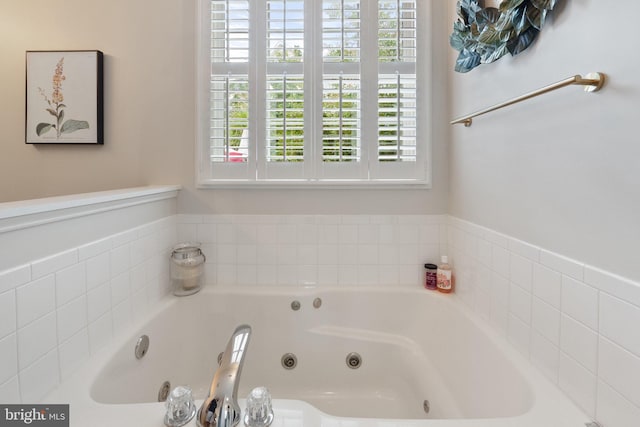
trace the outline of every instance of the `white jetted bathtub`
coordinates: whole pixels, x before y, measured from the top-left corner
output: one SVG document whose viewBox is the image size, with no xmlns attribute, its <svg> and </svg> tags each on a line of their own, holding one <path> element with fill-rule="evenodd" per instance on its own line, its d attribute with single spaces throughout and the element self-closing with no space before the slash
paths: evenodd
<svg viewBox="0 0 640 427">
<path fill-rule="evenodd" d="M 271 391 L 275 417 L 273 427 L 372 427 L 417 426 L 428 427 L 583 427 L 590 420 L 555 387 L 530 367 L 527 361 L 481 320 L 467 310 L 457 298 L 419 289 L 389 288 L 282 288 L 272 289 L 207 287 L 198 294 L 180 298 L 168 295 L 144 321 L 132 326 L 126 336 L 98 355 L 45 399 L 46 403 L 70 403 L 71 426 L 162 426 L 165 409 L 157 397 L 164 382 L 192 387 L 198 408 L 207 394 L 220 354 L 238 324 L 248 324 L 252 329 L 240 380 L 238 396 L 243 413 L 247 394 L 256 386 L 265 386 Z M 134 349 L 137 340 L 144 333 L 150 341 L 146 356 L 136 360 Z M 295 355 L 298 364 L 292 369 L 283 368 L 282 356 L 289 353 Z M 356 370 L 346 365 L 347 356 L 352 353 L 360 355 L 360 365 Z M 300 309 L 292 310 L 293 301 L 299 302 Z"/>
</svg>

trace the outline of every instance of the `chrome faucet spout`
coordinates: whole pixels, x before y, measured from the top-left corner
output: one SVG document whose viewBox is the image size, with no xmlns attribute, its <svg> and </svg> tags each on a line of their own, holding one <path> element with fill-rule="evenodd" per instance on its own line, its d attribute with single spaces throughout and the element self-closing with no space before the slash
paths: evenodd
<svg viewBox="0 0 640 427">
<path fill-rule="evenodd" d="M 202 427 L 234 427 L 241 421 L 240 408 L 237 401 L 237 392 L 247 347 L 251 332 L 251 327 L 247 325 L 240 325 L 234 332 L 228 342 L 219 366 L 214 375 L 208 396 L 200 408 L 197 415 L 197 426 Z"/>
</svg>

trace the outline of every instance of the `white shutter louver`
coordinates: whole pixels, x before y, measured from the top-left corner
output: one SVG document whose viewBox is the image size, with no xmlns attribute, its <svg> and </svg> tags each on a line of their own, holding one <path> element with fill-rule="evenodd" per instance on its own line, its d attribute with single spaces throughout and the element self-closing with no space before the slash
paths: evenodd
<svg viewBox="0 0 640 427">
<path fill-rule="evenodd" d="M 426 48 L 419 37 L 425 25 L 423 11 L 429 8 L 417 0 L 198 0 L 207 18 L 202 21 L 207 31 L 198 51 L 202 66 L 199 82 L 207 81 L 207 96 L 199 94 L 198 113 L 202 123 L 198 135 L 201 140 L 199 182 L 206 184 L 279 183 L 347 184 L 394 183 L 423 184 L 427 183 L 428 143 L 425 128 L 425 107 L 419 108 L 418 94 L 426 93 L 419 86 L 428 79 L 420 73 Z"/>
</svg>

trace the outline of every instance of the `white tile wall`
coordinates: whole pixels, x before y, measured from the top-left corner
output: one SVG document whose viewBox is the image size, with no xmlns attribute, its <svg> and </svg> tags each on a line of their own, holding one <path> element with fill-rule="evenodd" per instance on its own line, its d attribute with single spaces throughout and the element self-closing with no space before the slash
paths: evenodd
<svg viewBox="0 0 640 427">
<path fill-rule="evenodd" d="M 640 321 L 640 284 L 597 268 L 456 218 L 450 218 L 449 247 L 455 272 L 476 278 L 476 282 L 470 288 L 465 282 L 463 301 L 476 301 L 470 307 L 486 318 L 501 333 L 551 381 L 561 389 L 589 415 L 606 427 L 629 427 L 640 425 L 640 336 L 637 332 Z"/>
<path fill-rule="evenodd" d="M 132 322 L 134 298 L 138 316 L 169 289 L 169 267 L 168 256 L 177 239 L 176 218 L 172 216 L 92 242 L 88 242 L 76 248 L 0 272 L 0 389 L 0 400 L 4 403 L 36 403 L 63 379 L 67 378 L 93 354 L 109 343 L 113 335 Z"/>
<path fill-rule="evenodd" d="M 447 217 L 436 215 L 203 215 L 178 215 L 178 241 L 199 241 L 208 259 L 214 261 L 206 266 L 207 282 L 213 284 L 236 285 L 373 285 L 398 285 L 411 286 L 422 285 L 425 262 L 438 262 L 440 254 L 446 254 L 447 242 L 439 237 L 446 236 Z M 509 263 L 507 258 L 505 268 L 508 276 Z"/>
</svg>

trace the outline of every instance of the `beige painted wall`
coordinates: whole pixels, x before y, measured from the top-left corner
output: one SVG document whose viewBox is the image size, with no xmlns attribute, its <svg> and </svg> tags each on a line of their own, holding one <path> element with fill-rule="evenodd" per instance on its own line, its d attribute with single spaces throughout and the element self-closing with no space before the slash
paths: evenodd
<svg viewBox="0 0 640 427">
<path fill-rule="evenodd" d="M 600 71 L 610 76 L 608 83 L 601 92 L 586 95 L 579 87 L 569 87 L 476 119 L 471 128 L 453 127 L 450 161 L 450 211 L 456 216 L 505 233 L 583 262 L 612 271 L 640 281 L 640 169 L 638 165 L 640 150 L 637 126 L 640 121 L 640 85 L 637 75 L 640 64 L 640 55 L 636 54 L 639 37 L 636 25 L 627 24 L 628 17 L 640 14 L 640 3 L 634 0 L 612 2 L 585 0 L 558 2 L 553 20 L 547 23 L 535 45 L 515 58 L 505 57 L 495 63 L 481 66 L 466 74 L 455 74 L 452 79 L 452 116 L 460 116 L 528 92 L 576 74 Z M 455 1 L 450 1 L 450 21 L 455 20 Z M 452 68 L 455 52 L 451 50 L 450 63 Z"/>
<path fill-rule="evenodd" d="M 141 0 L 129 1 L 67 0 L 56 2 L 45 0 L 0 2 L 0 86 L 2 113 L 0 117 L 0 202 L 150 184 L 180 184 L 184 187 L 179 200 L 179 211 L 190 213 L 445 213 L 447 208 L 447 164 L 446 85 L 437 84 L 435 104 L 433 189 L 427 190 L 319 190 L 303 191 L 281 190 L 196 190 L 194 184 L 194 116 L 195 112 L 194 65 L 194 29 L 196 0 Z M 24 56 L 26 50 L 68 50 L 73 49 L 100 49 L 105 56 L 105 146 L 37 146 L 24 144 Z M 446 31 L 443 27 L 437 34 L 440 59 L 446 56 Z M 445 61 L 438 61 L 434 82 L 446 81 Z M 444 25 L 445 6 L 438 6 L 436 25 Z"/>
</svg>

